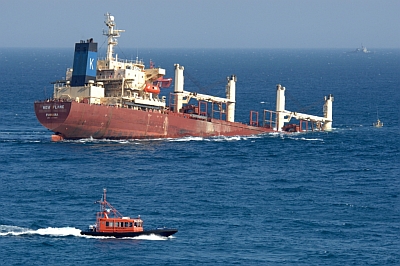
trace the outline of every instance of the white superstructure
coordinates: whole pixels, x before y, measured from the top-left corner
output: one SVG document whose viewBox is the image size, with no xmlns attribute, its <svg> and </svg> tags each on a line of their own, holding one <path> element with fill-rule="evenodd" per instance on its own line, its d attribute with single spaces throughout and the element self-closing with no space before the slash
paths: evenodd
<svg viewBox="0 0 400 266">
<path fill-rule="evenodd" d="M 78 101 L 86 101 L 91 104 L 100 104 L 122 106 L 129 106 L 133 108 L 153 108 L 157 109 L 166 107 L 165 100 L 158 97 L 160 90 L 158 86 L 153 84 L 154 81 L 163 77 L 166 73 L 165 69 L 159 68 L 145 68 L 143 60 L 131 60 L 119 59 L 117 54 L 114 54 L 114 46 L 118 44 L 117 39 L 124 30 L 117 30 L 114 18 L 111 14 L 106 13 L 104 22 L 109 30 L 102 32 L 107 38 L 107 53 L 106 57 L 97 59 L 96 64 L 96 75 L 95 80 L 90 81 L 81 86 L 72 86 L 71 80 L 73 69 L 69 68 L 66 74 L 66 80 L 56 82 L 54 86 L 54 93 L 53 97 L 56 99 L 72 99 Z"/>
</svg>

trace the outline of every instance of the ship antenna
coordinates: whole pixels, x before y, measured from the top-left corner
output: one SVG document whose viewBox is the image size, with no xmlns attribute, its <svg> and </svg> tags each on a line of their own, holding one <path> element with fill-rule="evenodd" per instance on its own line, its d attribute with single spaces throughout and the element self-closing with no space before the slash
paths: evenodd
<svg viewBox="0 0 400 266">
<path fill-rule="evenodd" d="M 106 188 L 104 188 L 103 191 L 103 195 L 101 201 L 99 201 L 95 202 L 100 204 L 100 212 L 112 212 L 114 215 L 114 217 L 122 217 L 122 214 L 117 210 L 108 202 L 107 203 L 106 196 Z"/>
<path fill-rule="evenodd" d="M 106 208 L 107 203 L 106 198 L 106 190 L 107 192 L 106 188 L 103 188 L 103 194 L 102 198 L 100 202 L 98 201 L 97 201 L 100 205 L 100 212 L 103 212 Z"/>
<path fill-rule="evenodd" d="M 124 32 L 126 30 L 117 30 L 113 28 L 116 26 L 114 19 L 114 16 L 111 16 L 111 14 L 107 12 L 105 15 L 105 20 L 104 22 L 108 28 L 108 32 L 103 30 L 103 35 L 107 36 L 108 40 L 107 53 L 107 57 L 106 59 L 108 63 L 109 68 L 111 68 L 110 63 L 113 59 L 113 47 L 118 44 L 117 39 L 115 38 L 120 37 L 120 32 Z"/>
</svg>

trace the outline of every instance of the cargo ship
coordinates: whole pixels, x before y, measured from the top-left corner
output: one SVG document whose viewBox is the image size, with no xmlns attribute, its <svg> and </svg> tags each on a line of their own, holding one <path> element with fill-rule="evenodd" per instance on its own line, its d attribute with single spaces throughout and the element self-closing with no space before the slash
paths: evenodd
<svg viewBox="0 0 400 266">
<path fill-rule="evenodd" d="M 235 122 L 235 94 L 237 77 L 233 75 L 227 78 L 226 97 L 218 97 L 184 90 L 184 67 L 175 63 L 174 89 L 169 96 L 160 96 L 160 88 L 171 86 L 172 78 L 165 78 L 166 72 L 164 68 L 157 68 L 151 63 L 148 69 L 142 60 L 122 60 L 114 52 L 114 47 L 117 43 L 117 39 L 124 30 L 117 30 L 114 17 L 107 13 L 104 20 L 108 30 L 103 32 L 108 41 L 106 58 L 97 58 L 97 44 L 93 39 L 83 40 L 75 44 L 73 68 L 67 68 L 65 79 L 54 82 L 53 98 L 34 102 L 34 108 L 38 121 L 45 127 L 53 132 L 52 141 L 84 139 L 88 138 L 99 139 L 151 139 L 164 138 L 228 136 L 245 136 L 281 132 L 312 130 L 332 130 L 332 95 L 326 96 L 323 108 L 324 117 L 315 116 L 285 110 L 285 87 L 277 84 L 277 102 L 275 111 L 265 110 L 261 112 L 250 111 L 250 121 L 247 123 Z M 299 124 L 290 124 L 291 119 L 297 119 Z"/>
<path fill-rule="evenodd" d="M 168 228 L 160 228 L 149 230 L 144 230 L 143 225 L 143 221 L 140 216 L 133 218 L 129 217 L 125 217 L 115 208 L 106 200 L 106 189 L 104 189 L 102 199 L 96 202 L 100 204 L 100 211 L 96 215 L 96 222 L 94 225 L 90 225 L 88 230 L 80 232 L 81 236 L 82 235 L 123 238 L 124 237 L 135 237 L 145 235 L 155 235 L 164 237 L 168 237 L 178 232 L 178 229 Z"/>
</svg>

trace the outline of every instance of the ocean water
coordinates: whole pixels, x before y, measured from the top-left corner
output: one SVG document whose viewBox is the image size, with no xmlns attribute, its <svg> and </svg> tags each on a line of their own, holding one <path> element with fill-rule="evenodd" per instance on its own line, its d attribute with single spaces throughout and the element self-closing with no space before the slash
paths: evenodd
<svg viewBox="0 0 400 266">
<path fill-rule="evenodd" d="M 275 86 L 279 83 L 286 87 L 287 109 L 322 116 L 323 97 L 333 93 L 333 131 L 304 133 L 289 135 L 275 134 L 247 137 L 233 137 L 111 141 L 86 139 L 54 143 L 50 141 L 51 133 L 40 125 L 34 114 L 33 101 L 50 97 L 52 90 L 50 82 L 63 77 L 67 67 L 72 67 L 73 49 L 0 49 L 0 210 L 0 265 L 204 265 L 400 265 L 400 147 L 399 143 L 400 131 L 400 50 L 377 50 L 370 54 L 352 54 L 342 50 L 142 50 L 138 55 L 146 62 L 153 61 L 167 70 L 167 76 L 174 77 L 173 66 L 176 62 L 185 67 L 185 85 L 187 90 L 224 96 L 226 76 L 237 74 L 236 121 L 249 122 L 249 110 L 275 109 Z M 95 222 L 95 212 L 99 209 L 93 202 L 100 199 L 103 188 L 107 188 L 109 201 L 125 216 L 142 215 L 145 228 L 174 227 L 180 231 L 171 238 L 149 237 L 122 239 L 84 237 L 79 232 Z M 119 57 L 136 58 L 137 50 L 120 52 Z M 372 127 L 378 116 L 385 125 L 381 128 Z M 173 88 L 162 91 L 166 96 Z"/>
</svg>

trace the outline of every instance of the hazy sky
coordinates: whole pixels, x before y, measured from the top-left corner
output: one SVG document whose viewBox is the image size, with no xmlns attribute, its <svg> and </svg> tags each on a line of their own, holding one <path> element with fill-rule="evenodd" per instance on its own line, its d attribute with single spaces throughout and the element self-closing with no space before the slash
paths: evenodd
<svg viewBox="0 0 400 266">
<path fill-rule="evenodd" d="M 109 12 L 114 16 L 118 29 L 126 30 L 119 39 L 120 46 L 127 48 L 296 48 L 346 48 L 355 49 L 362 44 L 368 48 L 400 48 L 400 0 L 188 0 L 108 0 L 0 0 L 1 14 L 3 23 L 0 47 L 73 47 L 74 43 L 91 37 L 101 45 L 105 39 L 101 31 L 106 28 L 104 24 L 104 13 Z"/>
</svg>

